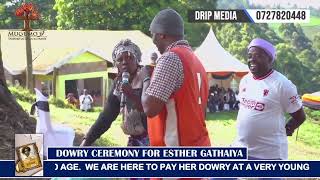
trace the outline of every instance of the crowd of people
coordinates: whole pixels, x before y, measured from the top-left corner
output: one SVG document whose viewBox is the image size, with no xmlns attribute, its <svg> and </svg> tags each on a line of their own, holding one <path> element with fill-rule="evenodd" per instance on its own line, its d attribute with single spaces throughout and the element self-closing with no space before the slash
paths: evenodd
<svg viewBox="0 0 320 180">
<path fill-rule="evenodd" d="M 227 88 L 227 90 L 226 91 L 224 87 L 220 87 L 220 89 L 217 84 L 215 86 L 211 86 L 209 90 L 208 105 L 208 111 L 212 113 L 213 112 L 227 111 L 234 110 L 238 110 L 239 108 L 239 102 L 240 104 L 238 93 L 239 95 L 238 89 L 235 93 L 231 88 Z"/>
</svg>

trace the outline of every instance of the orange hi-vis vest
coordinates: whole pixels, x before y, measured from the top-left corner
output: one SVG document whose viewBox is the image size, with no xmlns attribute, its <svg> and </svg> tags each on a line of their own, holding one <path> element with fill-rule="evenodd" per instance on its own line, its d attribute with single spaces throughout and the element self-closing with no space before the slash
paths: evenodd
<svg viewBox="0 0 320 180">
<path fill-rule="evenodd" d="M 211 145 L 207 129 L 205 123 L 205 116 L 208 97 L 208 88 L 207 75 L 204 68 L 199 60 L 191 50 L 181 47 L 176 47 L 169 50 L 177 54 L 182 62 L 183 68 L 184 78 L 182 86 L 172 94 L 162 110 L 158 115 L 152 118 L 148 118 L 148 131 L 150 143 L 151 146 L 209 146 Z"/>
</svg>

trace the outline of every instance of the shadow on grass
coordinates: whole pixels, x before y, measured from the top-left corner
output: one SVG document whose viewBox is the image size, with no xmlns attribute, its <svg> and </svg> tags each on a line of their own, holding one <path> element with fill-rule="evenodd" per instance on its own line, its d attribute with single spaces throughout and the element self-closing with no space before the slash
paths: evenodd
<svg viewBox="0 0 320 180">
<path fill-rule="evenodd" d="M 223 112 L 207 113 L 206 118 L 207 121 L 218 120 L 224 121 L 229 120 L 236 120 L 237 115 L 238 111 L 223 111 Z"/>
</svg>

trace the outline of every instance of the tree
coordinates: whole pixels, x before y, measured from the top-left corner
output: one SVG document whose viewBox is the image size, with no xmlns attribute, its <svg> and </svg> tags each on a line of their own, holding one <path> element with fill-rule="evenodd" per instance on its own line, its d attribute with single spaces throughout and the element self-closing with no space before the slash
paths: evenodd
<svg viewBox="0 0 320 180">
<path fill-rule="evenodd" d="M 267 24 L 262 24 L 256 25 L 258 24 L 242 23 L 224 23 L 220 26 L 214 26 L 214 30 L 217 37 L 222 46 L 233 55 L 238 59 L 245 63 L 246 63 L 247 59 L 247 47 L 252 39 L 257 38 L 262 38 L 268 40 L 274 44 L 277 44 L 283 41 L 281 39 L 271 28 L 269 28 Z"/>
<path fill-rule="evenodd" d="M 320 32 L 319 32 L 314 36 L 313 43 L 313 50 L 314 48 L 317 54 L 318 58 L 320 58 Z"/>
<path fill-rule="evenodd" d="M 306 37 L 300 25 L 290 24 L 281 24 L 279 28 L 279 32 L 287 44 L 290 44 L 292 51 L 295 55 L 297 61 L 301 62 L 301 72 L 303 72 L 304 82 L 300 81 L 300 85 L 305 92 L 310 92 L 318 90 L 320 87 L 319 83 L 320 75 L 319 71 L 316 65 L 318 62 L 319 57 L 317 57 L 317 51 L 316 49 L 318 46 L 317 40 L 319 40 L 317 36 L 315 37 L 314 44 Z M 290 68 L 291 72 L 294 69 Z"/>
<path fill-rule="evenodd" d="M 296 32 L 296 28 L 295 28 L 294 24 L 290 23 L 284 23 L 279 26 L 279 31 L 281 36 L 284 40 L 289 41 L 293 38 L 292 37 L 293 32 Z"/>
<path fill-rule="evenodd" d="M 225 0 L 219 0 L 217 5 L 218 9 L 240 9 L 249 8 L 249 2 L 246 0 L 239 0 L 235 1 Z"/>
<path fill-rule="evenodd" d="M 56 19 L 57 13 L 53 8 L 55 4 L 55 1 L 53 0 L 49 0 L 45 1 L 41 0 L 32 0 L 32 1 L 38 8 L 40 15 L 41 15 L 40 20 L 36 21 L 33 22 L 33 27 L 39 29 L 47 29 L 56 30 L 57 28 L 57 21 Z"/>
<path fill-rule="evenodd" d="M 0 38 L 0 159 L 14 159 L 15 155 L 14 146 L 15 146 L 14 141 L 15 134 L 35 133 L 35 123 L 34 119 L 29 118 L 28 114 L 24 111 L 11 94 L 9 90 L 5 81 L 3 65 L 1 47 L 1 35 Z"/>
<path fill-rule="evenodd" d="M 303 65 L 303 63 L 299 61 L 293 48 L 289 44 L 285 43 L 281 43 L 276 46 L 277 52 L 277 58 L 275 62 L 275 69 L 276 69 L 283 74 L 297 86 L 299 93 L 308 92 L 312 87 L 311 80 L 313 77 L 312 72 L 307 67 Z"/>
<path fill-rule="evenodd" d="M 15 14 L 15 11 L 18 6 L 17 2 L 16 4 L 3 2 L 0 2 L 0 15 L 1 13 L 0 20 L 0 25 L 1 29 L 22 29 L 23 27 L 23 23 L 19 22 L 21 21 L 17 19 L 14 14 Z"/>
<path fill-rule="evenodd" d="M 314 73 L 315 75 L 312 80 L 313 84 L 314 82 L 315 88 L 314 86 L 314 91 L 319 91 L 320 87 L 320 58 L 319 58 L 314 65 L 315 73 Z"/>
<path fill-rule="evenodd" d="M 312 43 L 303 34 L 301 27 L 291 24 L 281 25 L 281 37 L 274 32 L 267 24 L 232 23 L 226 23 L 224 24 L 214 25 L 213 29 L 217 38 L 223 47 L 238 59 L 245 63 L 247 62 L 247 47 L 252 39 L 257 38 L 262 38 L 267 40 L 276 46 L 277 52 L 277 56 L 274 67 L 294 82 L 299 90 L 299 93 L 310 92 L 315 91 L 320 88 L 319 83 L 320 77 L 320 61 L 318 61 L 311 46 Z"/>
<path fill-rule="evenodd" d="M 22 3 L 22 5 L 16 9 L 15 14 L 19 19 L 24 20 L 24 24 L 25 23 L 23 31 L 32 31 L 32 30 L 30 26 L 30 21 L 39 20 L 40 14 L 38 12 L 37 8 L 31 3 Z"/>
<path fill-rule="evenodd" d="M 120 0 L 116 1 L 112 0 L 96 0 L 92 1 L 86 0 L 80 0 L 76 1 L 72 0 L 57 0 L 54 8 L 57 12 L 57 23 L 58 29 L 87 29 L 110 30 L 139 30 L 149 35 L 149 26 L 154 16 L 162 9 L 170 7 L 178 11 L 182 16 L 185 22 L 185 29 L 186 39 L 190 41 L 192 46 L 198 46 L 208 31 L 209 26 L 205 24 L 201 25 L 194 23 L 187 23 L 187 9 L 215 8 L 216 4 L 216 1 L 208 0 L 203 1 L 191 0 L 170 1 L 166 0 L 152 1 L 148 0 L 144 1 L 132 0 Z"/>
<path fill-rule="evenodd" d="M 297 56 L 299 61 L 303 63 L 305 66 L 309 67 L 313 67 L 313 66 L 317 59 L 315 52 L 314 53 L 313 49 L 309 48 L 307 49 L 301 50 L 298 54 Z"/>
<path fill-rule="evenodd" d="M 55 11 L 53 10 L 54 0 L 48 1 L 34 0 L 31 2 L 27 2 L 25 3 L 18 0 L 10 2 L 8 1 L 5 3 L 0 3 L 0 13 L 4 15 L 0 17 L 0 22 L 1 28 L 18 29 L 22 29 L 28 32 L 34 29 L 40 29 L 55 28 L 56 26 L 55 15 Z M 32 71 L 32 53 L 30 35 L 29 33 L 26 33 L 26 53 L 27 57 L 26 84 L 27 88 L 32 91 L 34 86 Z M 31 20 L 34 22 L 30 25 Z M 41 10 L 40 14 L 38 10 Z"/>
<path fill-rule="evenodd" d="M 299 52 L 306 49 L 310 49 L 312 52 L 312 42 L 307 38 L 302 29 L 300 25 L 298 24 L 296 25 L 291 23 L 289 24 L 281 24 L 279 27 L 279 31 L 281 35 L 282 38 L 286 41 L 292 44 L 293 48 L 294 48 Z"/>
<path fill-rule="evenodd" d="M 36 6 L 40 13 L 41 17 L 39 20 L 32 22 L 31 28 L 36 29 L 56 29 L 57 25 L 56 26 L 57 22 L 55 18 L 57 13 L 56 12 L 53 8 L 55 1 L 53 0 L 44 1 L 42 0 L 32 0 L 32 3 Z M 9 2 L 9 1 L 0 2 L 0 28 L 3 29 L 21 29 L 23 28 L 23 24 L 21 20 L 20 20 L 15 16 L 15 12 L 21 4 L 22 0 L 15 0 L 17 1 L 13 1 Z"/>
</svg>

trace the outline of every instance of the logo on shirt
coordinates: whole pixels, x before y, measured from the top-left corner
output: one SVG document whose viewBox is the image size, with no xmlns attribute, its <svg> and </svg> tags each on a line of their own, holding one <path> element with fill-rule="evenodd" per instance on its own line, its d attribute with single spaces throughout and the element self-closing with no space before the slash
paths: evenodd
<svg viewBox="0 0 320 180">
<path fill-rule="evenodd" d="M 263 94 L 264 97 L 268 95 L 269 91 L 268 89 L 264 89 Z"/>
<path fill-rule="evenodd" d="M 265 106 L 265 104 L 263 103 L 257 102 L 254 109 L 255 110 L 259 111 L 263 111 Z"/>
<path fill-rule="evenodd" d="M 246 88 L 244 88 L 243 87 L 242 92 L 246 92 Z"/>
<path fill-rule="evenodd" d="M 298 103 L 299 97 L 299 95 L 296 95 L 289 98 L 291 104 L 294 104 Z"/>
<path fill-rule="evenodd" d="M 263 111 L 265 107 L 265 104 L 257 101 L 244 98 L 242 98 L 241 105 L 248 109 L 250 109 L 258 111 Z"/>
</svg>

